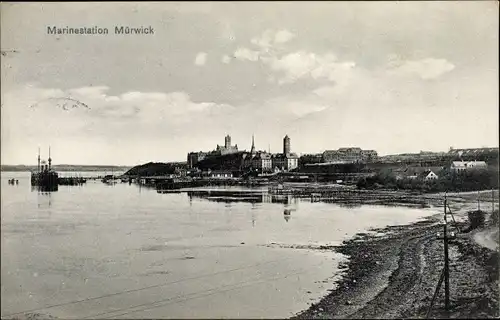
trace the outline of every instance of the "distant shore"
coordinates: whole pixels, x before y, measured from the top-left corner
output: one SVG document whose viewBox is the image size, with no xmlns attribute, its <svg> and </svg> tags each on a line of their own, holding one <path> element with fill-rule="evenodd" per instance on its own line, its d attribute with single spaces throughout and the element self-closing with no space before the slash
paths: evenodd
<svg viewBox="0 0 500 320">
<path fill-rule="evenodd" d="M 115 171 L 120 172 L 129 170 L 132 166 L 123 166 L 101 165 L 61 165 L 55 165 L 51 167 L 57 171 Z M 0 170 L 2 172 L 29 172 L 37 169 L 37 165 L 1 165 Z"/>
</svg>

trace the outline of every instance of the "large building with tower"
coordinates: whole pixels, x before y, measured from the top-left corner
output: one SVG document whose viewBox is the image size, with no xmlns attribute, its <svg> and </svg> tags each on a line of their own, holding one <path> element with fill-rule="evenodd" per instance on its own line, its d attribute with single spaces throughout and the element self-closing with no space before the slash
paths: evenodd
<svg viewBox="0 0 500 320">
<path fill-rule="evenodd" d="M 237 144 L 233 146 L 232 144 L 231 146 L 231 139 L 230 135 L 226 135 L 225 138 L 225 142 L 224 146 L 217 145 L 216 150 L 213 152 L 217 155 L 223 155 L 236 153 L 238 152 L 238 148 Z"/>
<path fill-rule="evenodd" d="M 287 134 L 283 139 L 283 153 L 279 154 L 272 155 L 272 167 L 279 170 L 284 171 L 289 171 L 294 169 L 298 167 L 298 161 L 299 157 L 294 153 L 291 152 L 291 143 L 290 139 Z"/>
<path fill-rule="evenodd" d="M 187 164 L 189 169 L 196 167 L 199 162 L 204 160 L 208 158 L 238 153 L 238 145 L 231 145 L 231 139 L 230 135 L 225 135 L 225 143 L 223 146 L 217 145 L 215 150 L 208 152 L 198 151 L 200 152 L 192 152 L 188 153 L 187 160 Z"/>
<path fill-rule="evenodd" d="M 250 151 L 239 151 L 237 145 L 231 145 L 231 138 L 228 134 L 225 138 L 225 142 L 224 146 L 217 145 L 215 150 L 208 152 L 190 152 L 187 157 L 188 168 L 199 168 L 203 170 L 236 170 L 245 171 L 254 169 L 263 172 L 269 172 L 277 170 L 282 171 L 287 171 L 292 170 L 298 167 L 298 161 L 299 157 L 294 153 L 291 152 L 291 141 L 287 134 L 283 139 L 283 153 L 274 154 L 264 151 L 258 151 L 255 146 L 255 140 L 253 136 Z"/>
<path fill-rule="evenodd" d="M 367 162 L 371 162 L 377 160 L 378 156 L 377 152 L 373 150 L 363 150 L 358 147 L 351 147 L 347 148 L 340 148 L 337 150 L 327 150 L 323 152 L 323 162 L 328 163 L 346 163 Z"/>
<path fill-rule="evenodd" d="M 252 137 L 252 144 L 250 152 L 244 152 L 242 156 L 243 158 L 243 168 L 248 169 L 254 169 L 263 172 L 268 172 L 272 171 L 272 161 L 271 154 L 267 152 L 263 151 L 257 151 L 255 147 L 255 140 L 253 135 Z"/>
</svg>

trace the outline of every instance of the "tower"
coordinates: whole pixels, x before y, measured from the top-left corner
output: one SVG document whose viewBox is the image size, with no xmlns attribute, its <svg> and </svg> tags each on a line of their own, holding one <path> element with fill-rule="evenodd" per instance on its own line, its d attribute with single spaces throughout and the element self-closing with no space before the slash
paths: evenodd
<svg viewBox="0 0 500 320">
<path fill-rule="evenodd" d="M 231 147 L 231 139 L 230 135 L 226 135 L 225 138 L 225 148 L 227 149 Z"/>
<path fill-rule="evenodd" d="M 252 135 L 252 143 L 251 150 L 251 154 L 255 154 L 255 150 L 254 139 L 254 135 Z"/>
<path fill-rule="evenodd" d="M 286 135 L 283 140 L 283 154 L 287 155 L 290 154 L 290 138 Z"/>
<path fill-rule="evenodd" d="M 48 166 L 48 170 L 52 169 L 51 168 L 51 164 L 52 160 L 50 154 L 50 145 L 49 147 L 49 151 Z"/>
</svg>

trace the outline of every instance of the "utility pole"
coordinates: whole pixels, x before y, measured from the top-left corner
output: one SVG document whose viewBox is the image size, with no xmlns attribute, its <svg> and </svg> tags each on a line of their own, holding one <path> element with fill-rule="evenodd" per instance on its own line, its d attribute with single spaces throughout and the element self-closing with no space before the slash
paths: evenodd
<svg viewBox="0 0 500 320">
<path fill-rule="evenodd" d="M 445 192 L 444 199 L 444 216 L 443 233 L 443 237 L 441 238 L 438 232 L 438 239 L 443 239 L 444 249 L 444 267 L 434 293 L 434 294 L 427 312 L 427 319 L 430 316 L 435 300 L 436 299 L 442 283 L 444 279 L 445 285 L 445 310 L 450 312 L 450 285 L 449 262 L 449 254 L 448 241 L 455 238 L 454 232 L 451 232 L 448 236 L 447 223 L 447 215 L 450 214 L 454 220 L 453 214 L 450 209 L 447 213 L 448 204 L 447 206 L 447 195 Z"/>
<path fill-rule="evenodd" d="M 492 215 L 494 211 L 494 203 L 495 205 L 494 196 L 494 191 L 492 188 Z"/>
<path fill-rule="evenodd" d="M 450 286 L 449 279 L 449 257 L 448 246 L 447 223 L 447 199 L 445 194 L 444 205 L 444 232 L 443 236 L 444 244 L 444 269 L 445 291 L 445 308 L 448 312 L 450 309 L 450 303 L 449 284 Z"/>
<path fill-rule="evenodd" d="M 477 198 L 478 204 L 478 211 L 480 211 L 480 191 L 478 191 L 478 200 Z"/>
</svg>

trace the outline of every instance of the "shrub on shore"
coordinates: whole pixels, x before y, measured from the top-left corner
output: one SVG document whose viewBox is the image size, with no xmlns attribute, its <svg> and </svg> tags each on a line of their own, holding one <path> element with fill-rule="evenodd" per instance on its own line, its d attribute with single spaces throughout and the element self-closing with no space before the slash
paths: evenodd
<svg viewBox="0 0 500 320">
<path fill-rule="evenodd" d="M 493 211 L 490 217 L 490 220 L 493 225 L 498 226 L 499 224 L 499 211 L 498 209 L 494 211 Z"/>
</svg>

